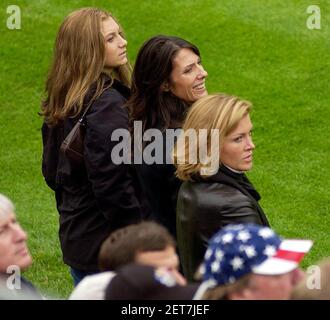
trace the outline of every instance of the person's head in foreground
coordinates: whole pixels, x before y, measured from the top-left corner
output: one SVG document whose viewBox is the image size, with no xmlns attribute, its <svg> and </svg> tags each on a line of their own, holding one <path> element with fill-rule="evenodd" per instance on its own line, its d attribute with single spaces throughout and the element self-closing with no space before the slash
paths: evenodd
<svg viewBox="0 0 330 320">
<path fill-rule="evenodd" d="M 21 227 L 16 219 L 15 210 L 13 203 L 4 195 L 0 194 L 0 273 L 6 274 L 8 266 L 16 266 L 22 271 L 28 268 L 32 264 L 32 259 L 27 246 L 27 235 Z"/>
<path fill-rule="evenodd" d="M 105 298 L 107 300 L 192 300 L 200 286 L 198 284 L 180 285 L 180 281 L 172 271 L 162 267 L 157 268 L 150 266 L 134 264 L 130 264 L 118 270 L 118 271 L 109 284 L 106 289 Z"/>
<path fill-rule="evenodd" d="M 296 300 L 330 300 L 330 258 L 328 257 L 322 261 L 318 264 L 309 267 L 305 276 L 294 289 L 292 293 L 291 299 Z"/>
<path fill-rule="evenodd" d="M 154 222 L 143 222 L 141 223 L 127 226 L 117 230 L 110 234 L 108 238 L 102 244 L 99 254 L 99 267 L 102 273 L 85 277 L 74 290 L 70 296 L 70 300 L 103 300 L 106 286 L 112 279 L 120 268 L 133 263 L 155 267 L 160 267 L 165 268 L 175 275 L 177 282 L 181 285 L 186 284 L 186 281 L 178 271 L 179 261 L 175 248 L 176 244 L 174 239 L 164 227 Z"/>
<path fill-rule="evenodd" d="M 252 106 L 250 102 L 241 99 L 237 97 L 220 93 L 203 97 L 193 104 L 189 110 L 183 125 L 183 132 L 174 149 L 174 162 L 177 168 L 176 174 L 182 180 L 193 180 L 194 176 L 208 176 L 216 173 L 220 163 L 236 171 L 243 172 L 249 171 L 252 167 L 253 153 L 255 146 L 252 140 L 252 123 L 250 117 L 250 113 Z M 192 133 L 196 134 L 196 143 L 191 139 Z"/>
<path fill-rule="evenodd" d="M 253 300 L 280 299 L 289 299 L 293 288 L 302 278 L 302 271 L 298 268 L 299 264 L 305 253 L 309 251 L 312 245 L 312 241 L 308 240 L 282 240 L 274 231 L 269 228 L 252 224 L 229 225 L 214 235 L 211 239 L 202 264 L 199 270 L 203 280 L 203 286 L 207 289 L 202 299 L 226 299 L 230 300 L 241 299 Z"/>
<path fill-rule="evenodd" d="M 10 199 L 0 193 L 0 300 L 4 299 L 15 300 L 22 299 L 26 300 L 35 299 L 39 299 L 43 298 L 32 284 L 21 276 L 21 272 L 30 267 L 32 263 L 32 258 L 27 246 L 27 234 L 20 226 L 16 218 L 14 206 Z"/>
<path fill-rule="evenodd" d="M 176 244 L 174 239 L 165 227 L 153 222 L 143 222 L 138 224 L 128 226 L 120 229 L 112 233 L 104 242 L 101 247 L 99 255 L 99 262 L 100 270 L 105 271 L 115 271 L 123 266 L 134 262 L 143 265 L 149 265 L 155 267 L 164 267 L 178 274 L 179 263 L 179 259 L 176 252 Z M 182 277 L 182 283 L 186 282 Z"/>
</svg>

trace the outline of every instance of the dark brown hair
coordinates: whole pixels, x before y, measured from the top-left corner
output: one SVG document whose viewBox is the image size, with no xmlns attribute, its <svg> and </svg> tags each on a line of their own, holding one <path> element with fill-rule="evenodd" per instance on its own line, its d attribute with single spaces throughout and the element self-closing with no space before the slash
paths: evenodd
<svg viewBox="0 0 330 320">
<path fill-rule="evenodd" d="M 173 238 L 169 233 L 165 227 L 153 222 L 142 222 L 142 223 L 125 227 L 117 230 L 111 234 L 102 244 L 99 254 L 99 268 L 103 271 L 108 271 L 115 270 L 124 265 L 134 262 L 137 253 L 149 251 L 157 251 L 165 249 L 168 246 L 176 246 L 175 240 Z"/>
<path fill-rule="evenodd" d="M 131 113 L 131 120 L 135 121 L 138 120 L 143 122 L 143 132 L 150 128 L 157 128 L 163 130 L 169 128 L 177 128 L 181 126 L 188 104 L 168 91 L 164 91 L 162 87 L 166 82 L 170 82 L 170 77 L 173 67 L 173 61 L 179 50 L 186 48 L 192 50 L 196 55 L 200 56 L 200 52 L 196 46 L 185 40 L 177 37 L 171 36 L 158 35 L 153 37 L 144 43 L 139 50 L 132 76 L 132 88 L 131 97 L 127 104 Z"/>
</svg>

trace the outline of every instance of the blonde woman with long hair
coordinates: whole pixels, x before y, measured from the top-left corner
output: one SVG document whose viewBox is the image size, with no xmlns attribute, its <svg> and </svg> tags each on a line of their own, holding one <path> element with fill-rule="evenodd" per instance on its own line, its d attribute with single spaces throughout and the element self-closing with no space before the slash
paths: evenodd
<svg viewBox="0 0 330 320">
<path fill-rule="evenodd" d="M 183 135 L 179 138 L 174 150 L 174 162 L 177 168 L 176 174 L 178 178 L 184 181 L 179 192 L 177 206 L 177 229 L 179 253 L 184 273 L 188 280 L 193 280 L 193 276 L 204 255 L 208 240 L 214 233 L 226 225 L 233 223 L 253 223 L 268 226 L 268 221 L 262 209 L 258 203 L 260 196 L 244 173 L 252 168 L 253 151 L 255 147 L 252 138 L 252 123 L 250 117 L 251 104 L 236 97 L 222 94 L 217 94 L 203 97 L 193 104 L 188 113 L 183 125 Z M 195 132 L 195 139 L 182 138 L 189 132 Z"/>
<path fill-rule="evenodd" d="M 75 285 L 87 274 L 98 272 L 97 257 L 101 243 L 114 230 L 140 220 L 140 205 L 135 193 L 134 184 L 129 167 L 124 164 L 115 164 L 111 158 L 111 152 L 116 143 L 110 140 L 113 131 L 119 128 L 128 129 L 128 111 L 123 107 L 129 95 L 131 69 L 127 55 L 127 43 L 121 27 L 111 14 L 103 10 L 91 8 L 84 8 L 73 12 L 63 22 L 56 38 L 53 61 L 46 84 L 46 97 L 42 104 L 41 115 L 45 118 L 42 130 L 43 142 L 43 174 L 47 183 L 55 192 L 56 202 L 60 217 L 60 228 L 59 233 L 64 262 L 71 267 L 71 272 Z M 61 144 L 89 105 L 90 106 L 84 119 L 85 135 L 83 145 L 84 154 L 83 163 L 72 162 L 60 149 Z"/>
</svg>

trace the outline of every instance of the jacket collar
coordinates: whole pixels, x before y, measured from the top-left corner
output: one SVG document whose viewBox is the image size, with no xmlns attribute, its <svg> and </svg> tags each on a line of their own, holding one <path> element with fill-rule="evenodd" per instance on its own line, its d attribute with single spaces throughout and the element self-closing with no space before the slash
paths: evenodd
<svg viewBox="0 0 330 320">
<path fill-rule="evenodd" d="M 129 97 L 131 92 L 129 88 L 120 82 L 116 79 L 114 79 L 112 86 L 115 90 L 117 90 L 127 101 Z"/>
<path fill-rule="evenodd" d="M 131 92 L 129 88 L 116 79 L 113 79 L 108 75 L 102 72 L 101 77 L 104 77 L 105 83 L 104 81 L 104 85 L 103 89 L 108 87 L 113 88 L 119 92 L 127 101 L 129 97 Z M 96 82 L 94 82 L 91 86 L 88 93 L 85 98 L 86 103 L 88 103 L 95 93 L 96 89 Z"/>
<path fill-rule="evenodd" d="M 261 198 L 260 194 L 258 193 L 252 184 L 244 173 L 237 173 L 222 165 L 219 168 L 218 172 L 214 175 L 206 179 L 207 181 L 223 183 L 229 185 L 230 185 L 238 189 L 245 194 L 247 194 L 247 193 L 251 196 L 258 202 Z"/>
</svg>

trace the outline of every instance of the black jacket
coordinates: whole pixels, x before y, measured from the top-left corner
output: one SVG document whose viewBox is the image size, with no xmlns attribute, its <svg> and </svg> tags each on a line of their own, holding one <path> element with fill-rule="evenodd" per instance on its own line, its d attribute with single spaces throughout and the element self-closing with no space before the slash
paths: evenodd
<svg viewBox="0 0 330 320">
<path fill-rule="evenodd" d="M 166 227 L 176 239 L 176 208 L 178 192 L 182 182 L 175 177 L 175 168 L 171 160 L 172 146 L 173 148 L 174 141 L 166 141 L 166 135 L 164 131 L 162 134 L 162 146 L 157 145 L 157 147 L 162 147 L 162 159 L 157 163 L 149 164 L 144 161 L 145 160 L 142 156 L 142 164 L 135 164 L 135 166 L 141 187 L 148 202 L 148 211 L 146 215 L 149 219 L 153 220 Z"/>
<path fill-rule="evenodd" d="M 262 209 L 258 203 L 260 196 L 244 174 L 235 173 L 225 167 L 221 166 L 217 174 L 206 179 L 193 182 L 188 181 L 183 183 L 179 192 L 177 207 L 177 223 L 178 243 L 180 258 L 183 268 L 184 273 L 189 281 L 193 281 L 193 276 L 200 263 L 202 262 L 208 241 L 214 233 L 228 224 L 233 223 L 255 223 L 261 225 L 270 226 Z"/>
<path fill-rule="evenodd" d="M 111 140 L 111 135 L 116 128 L 128 129 L 128 114 L 123 105 L 127 99 L 123 98 L 129 93 L 129 89 L 115 81 L 111 88 L 104 91 L 100 97 L 96 100 L 86 115 L 86 130 L 84 144 L 84 165 L 73 165 L 59 149 L 63 140 L 73 127 L 77 120 L 69 118 L 65 120 L 62 126 L 51 128 L 44 124 L 42 128 L 43 144 L 43 156 L 42 171 L 47 183 L 55 192 L 57 207 L 60 217 L 60 226 L 59 233 L 64 262 L 74 268 L 87 271 L 98 270 L 97 260 L 99 248 L 104 239 L 114 230 L 132 223 L 138 222 L 141 216 L 140 205 L 135 192 L 131 166 L 124 164 L 117 165 L 112 162 L 111 151 L 118 142 Z M 109 78 L 105 85 L 109 85 Z"/>
</svg>

